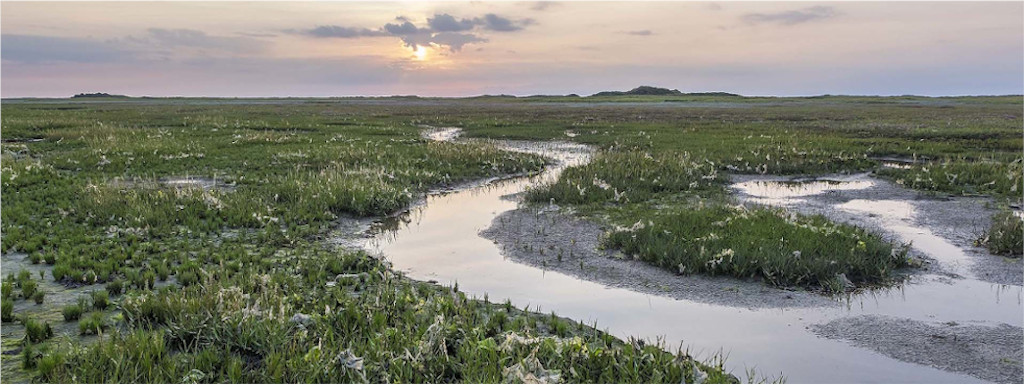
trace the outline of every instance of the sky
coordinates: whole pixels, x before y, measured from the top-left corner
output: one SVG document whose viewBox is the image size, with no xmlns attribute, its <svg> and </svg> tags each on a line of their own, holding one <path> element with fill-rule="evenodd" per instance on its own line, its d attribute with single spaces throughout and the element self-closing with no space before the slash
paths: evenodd
<svg viewBox="0 0 1024 385">
<path fill-rule="evenodd" d="M 650 85 L 690 92 L 724 91 L 748 95 L 983 95 L 1024 93 L 1024 2 L 913 2 L 891 3 L 841 2 L 348 2 L 0 2 L 0 97 L 64 97 L 85 91 L 140 96 L 318 96 L 387 95 L 466 96 L 488 94 L 587 94 Z"/>
</svg>

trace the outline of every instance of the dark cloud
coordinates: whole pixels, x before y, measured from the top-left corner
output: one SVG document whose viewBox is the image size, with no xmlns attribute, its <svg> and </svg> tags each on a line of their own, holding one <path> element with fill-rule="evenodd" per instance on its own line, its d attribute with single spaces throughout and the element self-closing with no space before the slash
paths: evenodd
<svg viewBox="0 0 1024 385">
<path fill-rule="evenodd" d="M 634 30 L 630 31 L 626 31 L 625 33 L 629 35 L 640 36 L 649 36 L 655 34 L 650 30 Z"/>
<path fill-rule="evenodd" d="M 451 32 L 442 32 L 433 35 L 430 40 L 430 42 L 438 45 L 449 47 L 450 51 L 456 52 L 460 51 L 465 44 L 487 42 L 487 39 L 470 34 Z"/>
<path fill-rule="evenodd" d="M 785 11 L 773 13 L 749 13 L 742 16 L 743 21 L 751 24 L 774 23 L 785 25 L 794 25 L 814 21 L 832 18 L 840 14 L 832 7 L 828 6 L 815 6 L 797 10 Z"/>
<path fill-rule="evenodd" d="M 454 17 L 448 14 L 437 14 L 432 18 L 428 18 L 427 20 L 429 28 L 437 32 L 457 32 L 472 30 L 477 24 L 474 20 L 468 19 L 464 19 L 458 20 Z"/>
<path fill-rule="evenodd" d="M 417 27 L 412 23 L 402 17 L 396 19 L 402 23 L 398 24 L 389 23 L 384 25 L 383 29 L 390 34 L 398 36 L 409 35 L 413 35 L 419 33 L 426 33 L 431 31 L 428 29 L 422 29 Z"/>
<path fill-rule="evenodd" d="M 419 27 L 408 18 L 403 16 L 396 17 L 395 22 L 386 24 L 378 30 L 337 26 L 321 26 L 306 30 L 286 29 L 286 33 L 298 34 L 320 38 L 355 38 L 385 36 L 399 37 L 406 46 L 415 49 L 420 46 L 428 46 L 433 45 L 447 48 L 453 52 L 461 51 L 462 47 L 467 44 L 487 42 L 486 38 L 470 32 L 484 30 L 498 32 L 511 32 L 521 30 L 526 26 L 534 23 L 532 19 L 514 20 L 494 14 L 487 14 L 482 17 L 470 18 L 458 18 L 446 13 L 433 15 L 427 19 L 427 27 Z"/>
<path fill-rule="evenodd" d="M 332 25 L 324 25 L 309 30 L 303 31 L 303 33 L 312 36 L 322 38 L 356 38 L 361 37 L 384 36 L 388 34 L 378 30 L 372 30 L 365 28 L 355 28 Z"/>
<path fill-rule="evenodd" d="M 494 31 L 505 32 L 517 31 L 523 29 L 522 25 L 518 25 L 508 18 L 502 17 L 492 13 L 493 14 L 487 14 L 482 18 L 477 18 L 476 22 L 481 25 L 486 29 Z"/>
<path fill-rule="evenodd" d="M 0 38 L 0 55 L 4 61 L 27 63 L 62 62 L 87 63 L 115 62 L 132 56 L 132 52 L 126 50 L 114 43 L 87 39 L 31 35 L 3 34 Z"/>
</svg>

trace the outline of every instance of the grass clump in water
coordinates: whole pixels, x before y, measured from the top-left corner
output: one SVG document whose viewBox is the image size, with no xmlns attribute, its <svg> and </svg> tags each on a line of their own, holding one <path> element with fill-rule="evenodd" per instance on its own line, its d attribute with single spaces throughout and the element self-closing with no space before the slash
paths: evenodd
<svg viewBox="0 0 1024 385">
<path fill-rule="evenodd" d="M 977 241 L 977 243 L 984 246 L 994 254 L 1015 257 L 1020 257 L 1024 252 L 1024 219 L 1010 211 L 1003 211 L 993 216 L 991 226 L 986 235 Z"/>
</svg>

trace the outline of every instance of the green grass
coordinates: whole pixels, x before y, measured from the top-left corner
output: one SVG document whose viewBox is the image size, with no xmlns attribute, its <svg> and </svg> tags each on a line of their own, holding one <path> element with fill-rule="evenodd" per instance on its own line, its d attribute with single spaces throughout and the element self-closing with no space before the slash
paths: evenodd
<svg viewBox="0 0 1024 385">
<path fill-rule="evenodd" d="M 65 321 L 68 322 L 78 320 L 85 311 L 86 308 L 81 302 L 79 303 L 67 305 L 62 308 L 62 315 Z"/>
<path fill-rule="evenodd" d="M 102 312 L 97 311 L 91 313 L 79 320 L 79 333 L 82 335 L 96 335 L 100 334 L 109 327 Z"/>
<path fill-rule="evenodd" d="M 276 256 L 272 265 L 286 267 L 266 270 L 258 264 L 245 265 L 239 273 L 220 271 L 194 285 L 181 289 L 131 294 L 122 302 L 123 316 L 128 332 L 115 332 L 93 346 L 60 348 L 46 358 L 52 365 L 40 366 L 38 381 L 51 382 L 169 382 L 186 378 L 202 382 L 331 382 L 499 382 L 508 377 L 508 369 L 525 362 L 536 375 L 558 374 L 564 382 L 670 382 L 693 381 L 693 367 L 702 368 L 714 382 L 734 381 L 717 366 L 702 365 L 683 353 L 670 354 L 657 345 L 629 344 L 569 320 L 478 301 L 451 289 L 405 280 L 366 254 L 339 254 L 313 246 L 297 248 L 290 256 Z M 358 274 L 364 279 L 336 281 L 337 274 Z M 302 323 L 290 321 L 298 313 L 309 318 Z"/>
<path fill-rule="evenodd" d="M 725 275 L 739 277 L 760 278 L 774 285 L 815 287 L 830 292 L 841 292 L 847 289 L 844 283 L 847 279 L 856 284 L 877 284 L 889 281 L 895 269 L 909 265 L 904 250 L 896 248 L 877 236 L 855 227 L 833 223 L 820 216 L 808 217 L 788 213 L 779 209 L 746 208 L 715 205 L 710 207 L 694 208 L 658 214 L 647 222 L 638 222 L 633 228 L 616 230 L 606 239 L 605 244 L 643 261 L 684 274 Z"/>
<path fill-rule="evenodd" d="M 995 254 L 1010 256 L 1019 258 L 1024 252 L 1024 220 L 1020 217 L 1009 211 L 1003 211 L 992 217 L 992 224 L 986 235 L 977 242 L 984 246 L 990 251 Z"/>
<path fill-rule="evenodd" d="M 404 209 L 430 189 L 480 178 L 536 171 L 546 163 L 540 156 L 507 153 L 487 144 L 432 143 L 419 138 L 422 122 L 439 117 L 436 110 L 304 103 L 285 105 L 195 105 L 191 101 L 124 101 L 58 105 L 42 103 L 2 105 L 3 163 L 0 178 L 4 198 L 2 214 L 3 249 L 27 253 L 31 261 L 51 271 L 50 279 L 70 287 L 102 283 L 105 290 L 93 291 L 89 299 L 53 312 L 68 322 L 78 319 L 79 335 L 101 335 L 85 344 L 75 339 L 46 339 L 35 344 L 22 362 L 39 382 L 362 382 L 523 381 L 522 375 L 554 375 L 571 382 L 691 382 L 698 367 L 716 382 L 734 381 L 715 359 L 704 364 L 681 352 L 666 352 L 663 346 L 624 342 L 574 321 L 475 300 L 453 290 L 401 278 L 370 257 L 324 248 L 321 240 L 337 223 L 353 216 L 380 216 Z M 216 186 L 173 186 L 165 180 L 195 176 Z M 300 327 L 288 321 L 296 313 L 308 314 L 314 323 Z M 335 282 L 335 275 L 359 274 L 360 279 Z M 23 292 L 31 277 L 11 278 Z M 480 109 L 468 116 L 487 116 Z"/>
<path fill-rule="evenodd" d="M 12 322 L 15 320 L 14 313 L 14 304 L 13 300 L 4 298 L 2 301 L 2 307 L 0 307 L 0 319 L 3 322 Z"/>
<path fill-rule="evenodd" d="M 53 336 L 53 330 L 48 322 L 43 322 L 32 319 L 25 319 L 21 322 L 24 324 L 26 330 L 26 334 L 25 338 L 26 344 L 33 343 L 39 343 L 45 341 Z"/>
<path fill-rule="evenodd" d="M 649 153 L 633 152 L 604 152 L 595 157 L 592 162 L 585 165 L 567 169 L 556 182 L 530 191 L 526 199 L 537 202 L 555 202 L 565 204 L 588 204 L 608 202 L 621 203 L 642 202 L 660 194 L 703 191 L 721 191 L 717 170 L 714 166 L 685 154 L 671 153 L 653 156 Z"/>
<path fill-rule="evenodd" d="M 422 124 L 465 127 L 467 137 L 574 140 L 602 149 L 592 164 L 567 170 L 557 183 L 529 192 L 531 201 L 564 203 L 627 228 L 638 222 L 646 227 L 612 233 L 607 243 L 674 271 L 758 277 L 772 283 L 838 290 L 838 273 L 860 285 L 886 281 L 887 274 L 904 263 L 886 242 L 859 231 L 813 218 L 790 218 L 771 210 L 754 209 L 744 214 L 726 206 L 724 182 L 728 173 L 805 174 L 872 171 L 921 191 L 962 195 L 989 194 L 1003 202 L 1019 198 L 1021 182 L 1021 97 L 953 98 L 895 97 L 740 98 L 723 96 L 677 96 L 666 106 L 660 97 L 584 98 L 609 103 L 596 106 L 575 105 L 581 98 L 480 98 L 424 104 L 349 104 L 340 99 L 271 101 L 267 104 L 224 104 L 211 99 L 152 99 L 4 102 L 0 119 L 3 155 L 0 169 L 2 249 L 19 251 L 65 286 L 104 284 L 107 306 L 81 302 L 80 332 L 104 335 L 91 345 L 49 338 L 25 347 L 23 363 L 40 382 L 363 382 L 522 381 L 523 370 L 538 376 L 557 374 L 564 382 L 692 382 L 694 366 L 708 373 L 711 382 L 732 380 L 714 360 L 707 366 L 680 352 L 667 352 L 660 346 L 621 341 L 575 322 L 475 300 L 453 290 L 401 278 L 371 258 L 324 248 L 322 239 L 339 222 L 351 216 L 380 216 L 404 209 L 430 189 L 474 179 L 540 170 L 545 161 L 537 156 L 507 153 L 485 144 L 430 143 L 419 137 Z M 3 280 L 4 319 L 15 319 L 13 301 L 31 298 L 39 288 L 27 271 Z M 884 170 L 878 157 L 905 157 L 920 162 L 908 170 Z M 187 177 L 217 182 L 215 187 L 169 185 L 167 179 Z M 308 314 L 313 324 L 300 328 L 287 320 L 296 313 Z M 733 264 L 709 266 L 727 248 Z M 340 273 L 364 274 L 328 285 Z M 778 238 L 750 247 L 754 236 Z"/>
</svg>

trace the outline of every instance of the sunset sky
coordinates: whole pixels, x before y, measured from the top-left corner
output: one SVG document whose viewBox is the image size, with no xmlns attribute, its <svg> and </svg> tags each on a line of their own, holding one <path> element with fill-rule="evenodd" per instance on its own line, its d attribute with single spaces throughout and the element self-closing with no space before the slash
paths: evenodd
<svg viewBox="0 0 1024 385">
<path fill-rule="evenodd" d="M 477 2 L 337 3 L 316 2 L 200 3 L 6 3 L 2 2 L 2 24 L 0 92 L 4 98 L 33 96 L 62 97 L 81 92 L 103 92 L 141 96 L 323 96 L 416 94 L 428 96 L 461 96 L 485 94 L 589 94 L 604 90 L 626 90 L 641 84 L 677 88 L 685 92 L 722 91 L 753 95 L 798 95 L 843 94 L 900 95 L 1022 94 L 1024 85 L 1024 5 L 1020 2 L 982 3 L 859 3 L 763 2 L 759 3 Z"/>
</svg>

